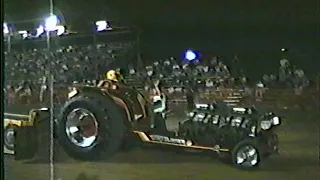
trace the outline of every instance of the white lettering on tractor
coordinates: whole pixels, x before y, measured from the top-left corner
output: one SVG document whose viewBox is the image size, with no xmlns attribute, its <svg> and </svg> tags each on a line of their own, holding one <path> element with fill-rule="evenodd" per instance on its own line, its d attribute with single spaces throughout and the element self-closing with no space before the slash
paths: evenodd
<svg viewBox="0 0 320 180">
<path fill-rule="evenodd" d="M 189 143 L 192 141 L 187 141 L 182 139 L 170 138 L 165 136 L 155 135 L 150 135 L 151 139 L 155 141 L 164 142 L 178 144 L 186 145 L 191 146 L 189 145 L 193 143 Z"/>
</svg>

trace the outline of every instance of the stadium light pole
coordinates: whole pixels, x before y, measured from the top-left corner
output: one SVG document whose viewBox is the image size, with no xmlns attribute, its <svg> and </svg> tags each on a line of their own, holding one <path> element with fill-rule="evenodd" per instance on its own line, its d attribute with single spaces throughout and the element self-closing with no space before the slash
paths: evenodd
<svg viewBox="0 0 320 180">
<path fill-rule="evenodd" d="M 50 32 L 56 30 L 57 25 L 58 21 L 57 15 L 56 17 L 54 14 L 50 14 L 50 16 L 49 17 L 45 19 L 45 28 L 47 36 L 47 48 L 50 49 L 51 43 L 50 45 L 50 40 L 51 38 L 50 36 Z"/>
<path fill-rule="evenodd" d="M 54 18 L 53 9 L 54 9 L 53 0 L 49 0 L 49 9 L 50 17 L 47 18 L 45 24 L 46 22 L 46 26 L 49 25 L 47 26 L 52 26 L 52 23 L 54 23 L 53 16 Z M 49 29 L 47 31 L 47 48 L 50 49 L 50 33 Z M 49 27 L 45 27 L 47 28 L 49 28 Z"/>
<path fill-rule="evenodd" d="M 50 86 L 49 84 L 50 90 L 50 146 L 49 154 L 50 166 L 50 180 L 54 180 L 55 179 L 54 174 L 54 128 L 54 119 L 53 115 L 54 103 L 54 97 L 53 99 L 54 91 L 54 75 L 52 69 L 53 69 L 51 60 L 50 62 L 49 60 L 49 71 L 50 73 L 49 78 L 50 76 L 49 80 Z M 58 19 L 57 18 L 54 14 L 53 11 L 54 7 L 53 0 L 49 0 L 49 9 L 50 15 L 46 20 L 45 25 L 47 36 L 47 48 L 49 52 L 51 48 L 50 39 L 50 30 L 51 30 L 55 27 L 56 27 Z M 52 58 L 54 57 L 49 57 Z"/>
</svg>

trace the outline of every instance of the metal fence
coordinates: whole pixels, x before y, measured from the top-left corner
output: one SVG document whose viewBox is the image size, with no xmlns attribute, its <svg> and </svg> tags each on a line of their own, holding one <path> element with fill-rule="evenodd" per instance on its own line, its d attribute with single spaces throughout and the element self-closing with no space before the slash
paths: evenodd
<svg viewBox="0 0 320 180">
<path fill-rule="evenodd" d="M 212 103 L 216 100 L 220 100 L 225 101 L 229 106 L 245 105 L 249 106 L 257 104 L 262 104 L 269 107 L 278 108 L 292 108 L 296 107 L 303 108 L 311 108 L 317 107 L 319 98 L 319 90 L 312 88 L 302 90 L 302 92 L 298 92 L 293 89 L 275 89 L 237 88 L 239 89 L 231 88 L 218 89 L 214 88 L 207 88 L 194 93 L 193 95 L 197 103 Z M 52 100 L 55 107 L 58 107 L 67 100 L 67 95 L 72 85 L 66 85 L 57 83 L 53 83 L 53 93 L 51 98 L 50 90 L 49 87 L 45 87 L 40 84 L 35 83 L 31 86 L 31 91 L 27 92 L 23 90 L 6 89 L 5 97 L 6 107 L 9 111 L 9 107 L 18 106 L 21 108 L 25 107 L 30 109 L 40 107 L 49 107 Z M 186 93 L 183 88 L 177 88 L 173 89 L 164 88 L 164 92 L 167 96 L 169 108 L 175 109 L 187 106 Z M 142 89 L 141 91 L 148 96 L 151 93 Z"/>
</svg>

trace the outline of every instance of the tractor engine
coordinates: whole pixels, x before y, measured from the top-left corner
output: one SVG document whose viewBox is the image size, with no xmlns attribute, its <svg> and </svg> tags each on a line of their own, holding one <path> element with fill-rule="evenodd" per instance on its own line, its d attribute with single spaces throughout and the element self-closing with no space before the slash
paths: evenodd
<svg viewBox="0 0 320 180">
<path fill-rule="evenodd" d="M 249 116 L 238 114 L 231 114 L 224 116 L 212 111 L 202 111 L 196 110 L 188 113 L 188 118 L 184 121 L 179 124 L 179 135 L 190 139 L 198 142 L 205 145 L 213 145 L 219 142 L 227 139 L 232 140 L 237 138 L 241 136 L 241 134 L 250 133 L 253 122 Z"/>
</svg>

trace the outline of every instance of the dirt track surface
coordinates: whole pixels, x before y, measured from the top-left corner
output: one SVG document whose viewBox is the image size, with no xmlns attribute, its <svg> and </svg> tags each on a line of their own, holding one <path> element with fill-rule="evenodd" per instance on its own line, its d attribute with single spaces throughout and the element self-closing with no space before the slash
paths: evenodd
<svg viewBox="0 0 320 180">
<path fill-rule="evenodd" d="M 316 119 L 317 115 L 294 114 L 289 116 L 279 129 L 280 149 L 280 155 L 275 155 L 263 162 L 260 168 L 254 171 L 244 171 L 233 168 L 231 165 L 225 164 L 208 155 L 196 153 L 189 153 L 178 151 L 155 148 L 137 148 L 127 152 L 122 152 L 117 154 L 107 161 L 93 162 L 84 162 L 73 160 L 69 158 L 55 163 L 54 170 L 56 180 L 138 180 L 142 179 L 163 180 L 173 180 L 177 179 L 186 180 L 210 180 L 214 179 L 233 180 L 246 180 L 250 179 L 255 180 L 299 180 L 303 179 L 310 180 L 316 180 L 320 179 L 319 157 L 319 123 Z M 5 161 L 5 173 L 6 179 L 11 180 L 23 179 L 24 180 L 44 180 L 49 179 L 49 165 L 44 163 L 30 163 L 14 161 L 12 156 L 6 156 Z"/>
</svg>

